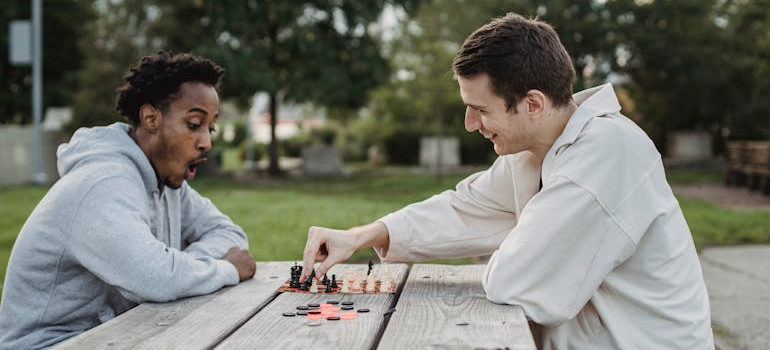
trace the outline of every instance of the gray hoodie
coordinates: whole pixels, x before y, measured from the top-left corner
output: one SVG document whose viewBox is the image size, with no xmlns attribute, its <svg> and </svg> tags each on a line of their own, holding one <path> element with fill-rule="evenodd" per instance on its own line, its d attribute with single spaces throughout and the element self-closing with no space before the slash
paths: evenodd
<svg viewBox="0 0 770 350">
<path fill-rule="evenodd" d="M 185 182 L 179 189 L 166 188 L 159 192 L 156 175 L 146 156 L 128 134 L 130 125 L 117 123 L 105 127 L 83 128 L 77 131 L 68 144 L 62 144 L 57 151 L 60 180 L 56 182 L 30 215 L 16 240 L 9 261 L 0 308 L 0 349 L 34 349 L 47 347 L 88 330 L 145 301 L 162 302 L 213 292 L 225 286 L 238 284 L 239 278 L 236 268 L 227 261 L 218 260 L 232 247 L 248 248 L 245 233 L 207 199 L 202 197 Z"/>
</svg>

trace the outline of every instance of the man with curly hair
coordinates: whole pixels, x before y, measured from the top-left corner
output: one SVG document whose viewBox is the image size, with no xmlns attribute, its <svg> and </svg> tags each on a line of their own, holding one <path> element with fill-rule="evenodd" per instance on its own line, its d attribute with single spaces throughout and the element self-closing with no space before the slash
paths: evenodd
<svg viewBox="0 0 770 350">
<path fill-rule="evenodd" d="M 126 84 L 118 89 L 117 109 L 130 124 L 118 123 L 103 127 L 83 128 L 74 133 L 70 141 L 57 149 L 60 177 L 30 215 L 17 238 L 10 257 L 0 308 L 0 349 L 35 349 L 48 347 L 86 331 L 145 301 L 162 302 L 209 293 L 252 277 L 256 269 L 244 232 L 208 200 L 191 188 L 185 180 L 192 180 L 210 148 L 219 106 L 217 87 L 224 70 L 210 61 L 190 55 L 161 52 L 144 58 L 125 76 Z"/>
</svg>

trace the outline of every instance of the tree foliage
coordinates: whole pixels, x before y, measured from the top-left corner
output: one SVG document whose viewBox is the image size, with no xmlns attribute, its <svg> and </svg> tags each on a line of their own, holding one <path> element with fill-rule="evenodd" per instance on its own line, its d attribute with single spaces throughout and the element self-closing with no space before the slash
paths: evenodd
<svg viewBox="0 0 770 350">
<path fill-rule="evenodd" d="M 225 81 L 226 95 L 235 97 L 245 105 L 258 90 L 270 94 L 271 138 L 269 149 L 269 173 L 278 174 L 278 146 L 274 131 L 279 114 L 278 107 L 279 101 L 310 102 L 338 110 L 349 110 L 363 106 L 367 101 L 368 91 L 384 82 L 390 72 L 371 27 L 378 19 L 386 4 L 411 6 L 412 1 L 381 0 L 364 2 L 352 0 L 330 1 L 255 1 L 257 0 L 204 1 L 205 15 L 200 22 L 205 34 L 201 47 L 205 54 L 226 66 L 230 73 Z"/>
<path fill-rule="evenodd" d="M 82 126 L 102 125 L 122 120 L 121 116 L 114 110 L 116 88 L 124 83 L 123 76 L 128 70 L 129 66 L 136 64 L 139 57 L 162 50 L 194 52 L 202 33 L 200 26 L 189 26 L 189 20 L 203 17 L 202 8 L 188 1 L 178 0 L 153 1 L 135 0 L 123 0 L 119 2 L 109 1 L 99 2 L 95 9 L 98 14 L 97 18 L 85 25 L 88 35 L 79 43 L 82 51 L 88 53 L 85 66 L 79 75 L 80 88 L 74 102 L 74 116 L 70 128 L 75 129 Z"/>
<path fill-rule="evenodd" d="M 60 106 L 70 104 L 77 89 L 77 72 L 83 67 L 85 54 L 76 44 L 85 34 L 85 28 L 81 25 L 95 18 L 91 7 L 93 0 L 46 0 L 41 3 L 43 7 L 43 102 L 45 106 Z M 13 20 L 31 20 L 31 1 L 23 0 L 4 0 L 0 14 L 0 124 L 8 123 L 25 124 L 31 122 L 31 109 L 32 71 L 31 66 L 12 66 L 9 61 L 9 23 Z"/>
<path fill-rule="evenodd" d="M 770 108 L 768 75 L 770 52 L 770 1 L 670 0 L 607 0 L 554 0 L 545 2 L 528 0 L 491 0 L 478 2 L 463 0 L 434 0 L 422 4 L 416 16 L 404 24 L 402 40 L 395 44 L 391 59 L 398 74 L 387 86 L 378 90 L 373 101 L 374 116 L 434 133 L 438 115 L 448 122 L 448 130 L 462 130 L 463 109 L 449 70 L 452 56 L 465 37 L 492 18 L 514 11 L 526 17 L 536 17 L 553 25 L 570 54 L 577 73 L 575 84 L 576 91 L 611 80 L 632 101 L 623 107 L 645 128 L 661 150 L 665 150 L 667 134 L 673 130 L 705 130 L 713 133 L 719 146 L 723 137 L 740 138 L 770 138 Z"/>
<path fill-rule="evenodd" d="M 119 119 L 114 109 L 114 93 L 125 71 L 139 56 L 161 50 L 188 51 L 212 58 L 227 69 L 221 98 L 236 98 L 244 107 L 258 90 L 271 94 L 271 115 L 277 123 L 279 102 L 313 102 L 345 122 L 361 105 L 371 112 L 365 128 L 371 135 L 355 142 L 364 146 L 386 142 L 387 137 L 437 133 L 463 135 L 464 154 L 489 152 L 488 142 L 464 132 L 462 103 L 450 69 L 452 58 L 466 36 L 491 19 L 512 11 L 552 23 L 571 55 L 577 72 L 576 91 L 610 80 L 634 102 L 623 106 L 651 135 L 660 149 L 665 149 L 666 134 L 671 130 L 696 129 L 711 131 L 719 143 L 722 138 L 763 139 L 770 138 L 770 79 L 770 0 L 550 0 L 440 0 L 310 1 L 288 0 L 129 0 L 109 1 L 87 0 L 44 0 L 44 101 L 47 106 L 75 103 L 75 126 L 102 124 Z M 29 1 L 5 0 L 0 17 L 0 123 L 29 123 L 31 68 L 11 66 L 6 61 L 8 20 L 30 18 Z M 403 8 L 394 38 L 383 42 L 376 24 L 386 6 Z M 271 170 L 277 171 L 278 144 L 270 145 Z"/>
</svg>

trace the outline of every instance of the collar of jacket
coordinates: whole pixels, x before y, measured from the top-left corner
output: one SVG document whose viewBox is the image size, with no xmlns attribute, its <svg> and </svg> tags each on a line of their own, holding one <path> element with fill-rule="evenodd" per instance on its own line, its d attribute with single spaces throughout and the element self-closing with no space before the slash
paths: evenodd
<svg viewBox="0 0 770 350">
<path fill-rule="evenodd" d="M 600 117 L 619 112 L 621 108 L 614 91 L 613 86 L 609 83 L 575 93 L 573 97 L 578 107 L 571 116 L 561 135 L 556 140 L 549 150 L 545 158 L 547 160 L 556 156 L 564 148 L 574 143 L 588 122 L 595 117 Z"/>
</svg>

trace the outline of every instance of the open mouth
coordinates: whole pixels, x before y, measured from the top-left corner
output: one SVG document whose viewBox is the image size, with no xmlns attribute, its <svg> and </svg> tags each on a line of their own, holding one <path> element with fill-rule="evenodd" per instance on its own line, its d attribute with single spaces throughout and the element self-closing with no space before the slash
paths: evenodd
<svg viewBox="0 0 770 350">
<path fill-rule="evenodd" d="M 185 179 L 189 181 L 194 179 L 196 175 L 198 166 L 199 166 L 207 160 L 206 158 L 199 158 L 189 163 L 185 172 Z"/>
</svg>

